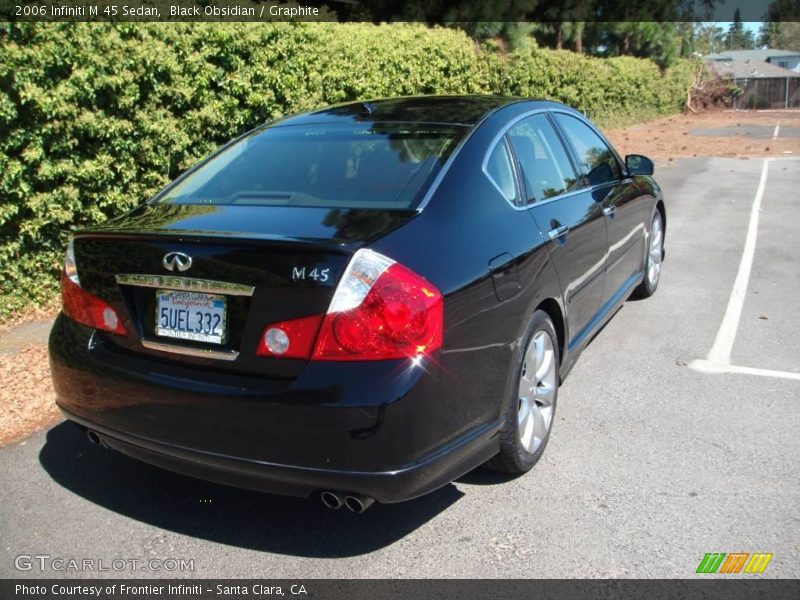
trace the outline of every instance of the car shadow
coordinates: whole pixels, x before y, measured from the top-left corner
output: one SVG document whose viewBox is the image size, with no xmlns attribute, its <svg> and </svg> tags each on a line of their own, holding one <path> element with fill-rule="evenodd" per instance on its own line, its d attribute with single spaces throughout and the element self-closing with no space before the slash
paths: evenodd
<svg viewBox="0 0 800 600">
<path fill-rule="evenodd" d="M 421 498 L 400 504 L 376 505 L 360 516 L 343 509 L 336 511 L 324 508 L 318 498 L 302 499 L 278 496 L 211 483 L 163 470 L 91 444 L 82 430 L 68 421 L 49 429 L 39 457 L 40 463 L 53 480 L 70 491 L 101 507 L 144 523 L 185 535 L 233 546 L 288 555 L 323 558 L 355 556 L 371 552 L 394 543 L 426 523 L 464 496 L 453 483 Z"/>
<path fill-rule="evenodd" d="M 519 478 L 520 474 L 509 473 L 497 471 L 481 466 L 462 476 L 457 479 L 455 483 L 462 483 L 470 485 L 474 485 L 487 486 L 504 484 Z"/>
</svg>

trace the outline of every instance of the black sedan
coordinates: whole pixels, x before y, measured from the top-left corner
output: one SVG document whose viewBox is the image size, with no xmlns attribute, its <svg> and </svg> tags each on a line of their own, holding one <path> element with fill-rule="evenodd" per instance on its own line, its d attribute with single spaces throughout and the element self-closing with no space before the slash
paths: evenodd
<svg viewBox="0 0 800 600">
<path fill-rule="evenodd" d="M 326 506 L 362 512 L 373 502 L 399 502 L 428 493 L 482 464 L 513 473 L 527 472 L 543 454 L 554 420 L 558 387 L 592 337 L 631 294 L 650 296 L 659 284 L 667 213 L 650 159 L 635 154 L 622 159 L 593 124 L 580 113 L 554 102 L 478 96 L 437 96 L 355 102 L 285 118 L 247 132 L 184 174 L 144 205 L 102 225 L 77 233 L 69 244 L 62 281 L 63 308 L 50 337 L 50 357 L 59 407 L 97 443 L 170 470 L 232 485 L 298 496 L 319 494 Z"/>
</svg>

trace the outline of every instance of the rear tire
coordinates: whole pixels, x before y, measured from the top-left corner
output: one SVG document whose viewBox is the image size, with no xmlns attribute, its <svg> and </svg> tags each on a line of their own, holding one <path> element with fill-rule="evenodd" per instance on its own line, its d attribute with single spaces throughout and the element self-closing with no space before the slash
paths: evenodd
<svg viewBox="0 0 800 600">
<path fill-rule="evenodd" d="M 634 290 L 633 295 L 638 298 L 647 298 L 653 295 L 657 289 L 660 280 L 662 261 L 664 255 L 663 250 L 664 237 L 663 218 L 659 210 L 655 209 L 651 224 L 647 255 L 645 260 L 644 277 L 642 283 Z"/>
<path fill-rule="evenodd" d="M 500 434 L 500 452 L 485 465 L 491 469 L 520 475 L 530 470 L 540 459 L 547 444 L 554 419 L 558 392 L 560 359 L 557 335 L 552 321 L 545 311 L 537 310 L 533 315 L 523 336 L 524 348 L 513 367 L 511 396 L 505 404 L 505 422 Z"/>
</svg>

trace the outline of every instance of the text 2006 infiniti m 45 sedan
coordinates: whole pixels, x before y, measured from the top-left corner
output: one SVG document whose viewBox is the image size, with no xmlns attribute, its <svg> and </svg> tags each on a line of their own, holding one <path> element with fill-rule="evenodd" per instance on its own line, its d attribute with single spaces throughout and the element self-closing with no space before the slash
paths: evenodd
<svg viewBox="0 0 800 600">
<path fill-rule="evenodd" d="M 96 442 L 164 468 L 232 485 L 304 497 L 319 493 L 327 506 L 363 512 L 373 501 L 398 502 L 430 492 L 483 463 L 515 474 L 529 470 L 542 454 L 553 424 L 559 384 L 589 341 L 631 293 L 649 297 L 659 284 L 666 219 L 664 202 L 649 159 L 633 154 L 623 160 L 585 116 L 558 103 L 495 97 L 438 96 L 351 103 L 293 116 L 259 127 L 226 145 L 134 211 L 76 235 L 69 244 L 63 276 L 63 308 L 50 337 L 52 371 L 60 408 Z"/>
</svg>

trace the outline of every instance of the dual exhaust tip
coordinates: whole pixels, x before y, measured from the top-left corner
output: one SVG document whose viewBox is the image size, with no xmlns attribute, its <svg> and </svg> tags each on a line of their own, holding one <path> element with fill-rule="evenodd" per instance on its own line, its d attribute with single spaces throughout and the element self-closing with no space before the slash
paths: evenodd
<svg viewBox="0 0 800 600">
<path fill-rule="evenodd" d="M 363 513 L 374 503 L 374 499 L 368 496 L 361 494 L 344 494 L 333 491 L 323 491 L 321 494 L 321 500 L 324 506 L 330 509 L 335 510 L 345 507 L 352 512 L 359 514 Z"/>
</svg>

